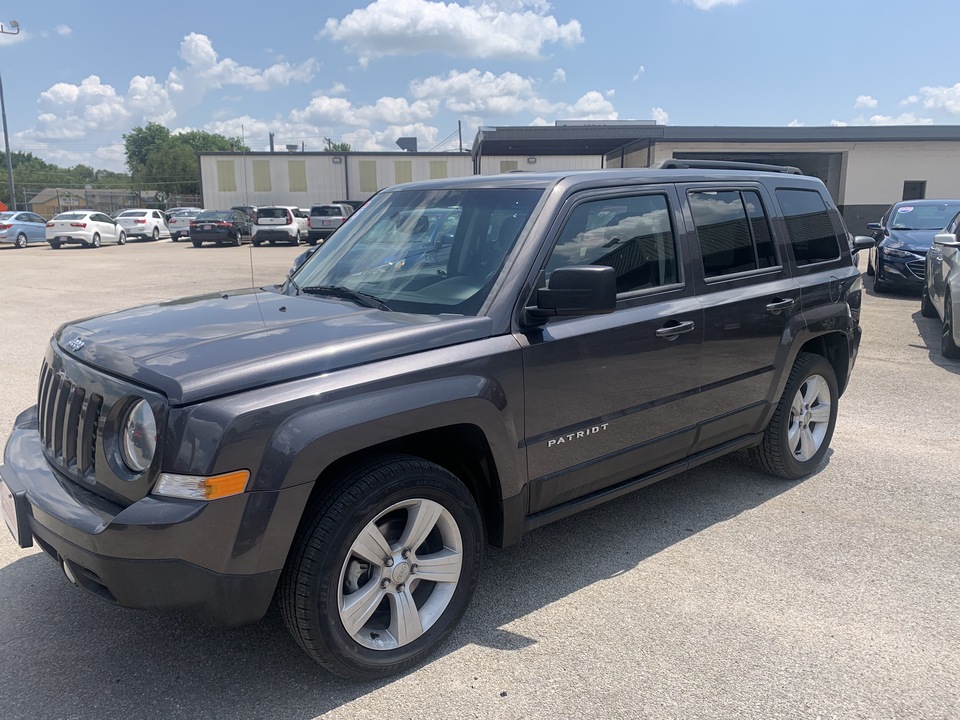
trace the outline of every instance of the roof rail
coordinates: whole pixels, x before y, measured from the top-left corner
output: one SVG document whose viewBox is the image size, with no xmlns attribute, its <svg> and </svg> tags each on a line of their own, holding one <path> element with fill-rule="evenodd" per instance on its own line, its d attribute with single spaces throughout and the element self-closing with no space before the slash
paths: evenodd
<svg viewBox="0 0 960 720">
<path fill-rule="evenodd" d="M 669 158 L 654 164 L 650 168 L 659 169 L 712 169 L 745 170 L 785 173 L 799 175 L 803 174 L 798 167 L 737 161 Z"/>
</svg>

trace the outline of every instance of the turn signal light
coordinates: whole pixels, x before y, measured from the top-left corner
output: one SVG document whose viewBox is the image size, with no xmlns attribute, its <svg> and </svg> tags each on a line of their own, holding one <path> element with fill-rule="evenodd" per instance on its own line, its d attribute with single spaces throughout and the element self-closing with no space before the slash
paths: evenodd
<svg viewBox="0 0 960 720">
<path fill-rule="evenodd" d="M 249 471 L 244 470 L 213 476 L 197 476 L 168 473 L 162 473 L 153 493 L 157 495 L 199 500 L 212 500 L 238 494 L 243 493 L 249 479 Z"/>
</svg>

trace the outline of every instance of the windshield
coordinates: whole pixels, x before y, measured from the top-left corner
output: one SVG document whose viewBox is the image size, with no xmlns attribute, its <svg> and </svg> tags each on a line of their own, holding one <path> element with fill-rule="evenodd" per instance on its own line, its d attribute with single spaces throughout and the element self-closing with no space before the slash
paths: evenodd
<svg viewBox="0 0 960 720">
<path fill-rule="evenodd" d="M 541 189 L 483 189 L 403 190 L 381 193 L 313 253 L 292 277 L 287 293 L 309 288 L 339 288 L 375 296 L 393 311 L 430 314 L 449 313 L 472 315 L 479 312 L 507 256 L 543 193 Z"/>
<path fill-rule="evenodd" d="M 219 211 L 207 210 L 209 211 L 204 211 L 198 214 L 195 219 L 196 221 L 213 220 L 230 220 L 232 216 L 232 211 Z"/>
<path fill-rule="evenodd" d="M 960 203 L 938 203 L 936 204 L 907 204 L 899 206 L 894 210 L 891 225 L 893 229 L 904 230 L 942 230 L 960 210 Z"/>
</svg>

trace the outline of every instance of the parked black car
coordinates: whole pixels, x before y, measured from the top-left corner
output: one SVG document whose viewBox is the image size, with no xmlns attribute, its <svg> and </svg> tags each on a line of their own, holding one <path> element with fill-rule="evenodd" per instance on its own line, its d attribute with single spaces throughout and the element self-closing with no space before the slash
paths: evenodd
<svg viewBox="0 0 960 720">
<path fill-rule="evenodd" d="M 251 240 L 252 225 L 248 216 L 239 210 L 204 210 L 190 222 L 189 236 L 194 247 L 201 247 L 205 241 L 212 241 L 219 245 L 224 244 L 240 245 L 245 241 Z"/>
<path fill-rule="evenodd" d="M 876 241 L 876 247 L 870 250 L 866 274 L 874 276 L 874 290 L 879 293 L 892 289 L 920 290 L 924 284 L 925 260 L 934 238 L 960 210 L 960 199 L 934 199 L 930 200 L 913 200 L 898 202 L 888 209 L 879 223 L 867 223 Z"/>
<path fill-rule="evenodd" d="M 685 161 L 674 168 L 485 176 L 404 184 L 380 192 L 310 256 L 283 285 L 198 296 L 64 324 L 49 342 L 40 374 L 37 405 L 18 415 L 0 467 L 0 507 L 20 546 L 37 544 L 62 567 L 67 579 L 105 600 L 127 607 L 190 609 L 222 624 L 257 622 L 276 596 L 285 624 L 310 658 L 353 679 L 380 677 L 409 668 L 442 644 L 465 612 L 478 581 L 486 541 L 504 547 L 548 523 L 742 448 L 771 475 L 794 480 L 815 472 L 824 461 L 859 348 L 862 278 L 851 260 L 847 231 L 826 187 L 816 178 Z M 431 259 L 407 254 L 421 217 L 442 212 L 440 255 L 426 242 Z"/>
</svg>

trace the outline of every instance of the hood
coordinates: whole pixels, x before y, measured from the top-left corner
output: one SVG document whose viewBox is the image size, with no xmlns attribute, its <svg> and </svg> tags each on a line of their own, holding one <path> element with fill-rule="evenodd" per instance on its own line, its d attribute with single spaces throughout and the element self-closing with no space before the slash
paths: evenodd
<svg viewBox="0 0 960 720">
<path fill-rule="evenodd" d="M 154 304 L 81 320 L 62 326 L 54 336 L 63 351 L 96 368 L 161 392 L 175 405 L 418 352 L 489 337 L 493 322 L 487 317 L 436 316 L 414 315 L 364 308 L 343 300 L 287 295 L 264 289 L 247 289 Z"/>
<path fill-rule="evenodd" d="M 895 248 L 922 254 L 926 254 L 930 249 L 934 238 L 943 229 L 931 230 L 901 230 L 891 229 L 889 236 L 882 241 L 881 245 L 885 247 Z"/>
</svg>

